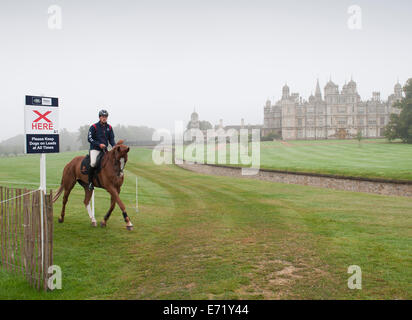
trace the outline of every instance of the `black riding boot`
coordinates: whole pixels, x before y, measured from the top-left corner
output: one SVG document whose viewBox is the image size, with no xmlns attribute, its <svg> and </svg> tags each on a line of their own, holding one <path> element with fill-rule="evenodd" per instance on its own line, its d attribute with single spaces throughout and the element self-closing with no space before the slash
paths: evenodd
<svg viewBox="0 0 412 320">
<path fill-rule="evenodd" d="M 88 177 L 88 182 L 89 180 L 88 188 L 90 191 L 94 190 L 93 179 L 94 174 L 95 170 L 94 166 L 89 168 Z"/>
</svg>

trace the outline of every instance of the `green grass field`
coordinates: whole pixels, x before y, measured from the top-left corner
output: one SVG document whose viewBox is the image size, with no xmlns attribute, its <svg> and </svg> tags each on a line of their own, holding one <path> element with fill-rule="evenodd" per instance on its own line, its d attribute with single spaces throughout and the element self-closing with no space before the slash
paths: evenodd
<svg viewBox="0 0 412 320">
<path fill-rule="evenodd" d="M 277 141 L 261 143 L 260 164 L 261 168 L 318 173 L 360 177 L 405 180 L 412 180 L 412 145 L 395 142 L 389 142 L 383 139 L 364 139 L 360 143 L 356 140 L 321 140 L 293 141 L 281 142 Z M 188 160 L 192 160 L 196 157 L 195 153 L 184 158 Z M 227 164 L 230 165 L 229 160 L 229 146 L 227 146 Z M 218 151 L 216 151 L 216 160 L 217 156 Z"/>
<path fill-rule="evenodd" d="M 113 213 L 107 228 L 92 228 L 82 201 L 83 189 L 77 185 L 70 196 L 64 224 L 56 223 L 61 207 L 61 197 L 55 205 L 54 262 L 63 269 L 63 289 L 47 293 L 34 291 L 23 279 L 0 271 L 0 299 L 273 299 L 412 299 L 412 202 L 410 198 L 394 197 L 339 191 L 303 186 L 272 183 L 263 181 L 203 175 L 184 170 L 173 165 L 155 166 L 151 160 L 151 150 L 131 148 L 125 174 L 126 178 L 121 194 L 135 227 L 133 232 L 126 231 L 118 206 Z M 18 187 L 17 181 L 37 183 L 39 175 L 39 155 L 0 159 L 0 184 Z M 47 156 L 47 180 L 49 185 L 59 183 L 63 167 L 74 156 L 85 152 L 52 154 Z M 359 265 L 362 269 L 362 290 L 350 290 L 347 286 L 347 270 L 349 265 Z M 105 191 L 98 189 L 96 195 L 97 219 L 101 220 L 109 205 L 109 197 Z M 135 175 L 139 176 L 139 213 L 134 212 L 135 192 Z M 358 148 L 365 151 L 380 144 L 365 144 Z M 402 153 L 402 148 L 394 143 L 392 152 Z M 406 145 L 404 153 L 410 153 L 410 147 Z M 289 152 L 299 152 L 297 146 Z M 312 165 L 317 163 L 314 155 Z M 352 151 L 358 150 L 355 143 Z"/>
</svg>

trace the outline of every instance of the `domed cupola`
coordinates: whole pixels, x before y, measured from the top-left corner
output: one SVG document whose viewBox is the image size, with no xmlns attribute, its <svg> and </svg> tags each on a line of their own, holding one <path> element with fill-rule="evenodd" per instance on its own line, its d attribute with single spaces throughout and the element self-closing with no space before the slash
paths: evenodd
<svg viewBox="0 0 412 320">
<path fill-rule="evenodd" d="M 353 94 L 357 93 L 357 85 L 355 81 L 354 82 L 351 76 L 351 79 L 347 85 L 347 92 L 351 94 Z"/>
<path fill-rule="evenodd" d="M 398 79 L 398 82 L 396 83 L 394 87 L 394 91 L 396 98 L 402 98 L 402 87 Z"/>
<path fill-rule="evenodd" d="M 330 79 L 327 84 L 326 84 L 324 89 L 325 91 L 325 95 L 335 94 L 339 93 L 338 90 L 338 86 Z"/>
<path fill-rule="evenodd" d="M 357 85 L 355 81 L 351 80 L 347 85 L 348 88 L 352 88 L 356 89 Z"/>
<path fill-rule="evenodd" d="M 196 111 L 193 111 L 192 115 L 191 113 L 191 120 L 194 121 L 198 121 L 199 117 L 198 113 Z"/>
<path fill-rule="evenodd" d="M 199 124 L 199 117 L 198 113 L 194 109 L 193 113 L 191 115 L 191 119 L 188 124 L 188 129 L 199 129 L 200 125 Z"/>
<path fill-rule="evenodd" d="M 334 88 L 336 87 L 336 84 L 331 80 L 329 80 L 326 85 L 325 88 L 325 89 Z"/>
<path fill-rule="evenodd" d="M 345 94 L 348 92 L 348 86 L 346 82 L 345 83 L 342 88 L 342 93 Z"/>
<path fill-rule="evenodd" d="M 314 103 L 315 101 L 315 97 L 312 92 L 311 95 L 309 97 L 309 103 Z"/>
<path fill-rule="evenodd" d="M 286 85 L 288 84 L 285 84 L 282 89 L 282 99 L 288 99 L 290 96 L 290 88 Z"/>
</svg>

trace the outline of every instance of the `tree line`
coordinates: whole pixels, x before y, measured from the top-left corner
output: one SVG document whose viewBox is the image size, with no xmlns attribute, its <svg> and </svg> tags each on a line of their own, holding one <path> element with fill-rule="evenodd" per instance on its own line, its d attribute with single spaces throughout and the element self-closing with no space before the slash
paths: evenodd
<svg viewBox="0 0 412 320">
<path fill-rule="evenodd" d="M 71 132 L 64 128 L 60 131 L 59 137 L 60 145 L 60 152 L 87 150 L 89 149 L 89 144 L 87 140 L 87 136 L 90 125 L 83 125 L 75 132 Z M 122 139 L 126 141 L 151 141 L 152 136 L 155 129 L 144 126 L 130 126 L 118 125 L 113 127 L 116 141 Z M 0 142 L 0 156 L 16 156 L 24 153 L 24 135 L 21 134 Z"/>
</svg>

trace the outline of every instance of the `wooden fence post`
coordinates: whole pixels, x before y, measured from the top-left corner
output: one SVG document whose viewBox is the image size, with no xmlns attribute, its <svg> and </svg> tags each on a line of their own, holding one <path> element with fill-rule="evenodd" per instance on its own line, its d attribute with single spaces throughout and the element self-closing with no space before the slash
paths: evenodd
<svg viewBox="0 0 412 320">
<path fill-rule="evenodd" d="M 1 201 L 0 208 L 0 238 L 1 252 L 1 259 L 2 269 L 4 266 L 4 245 L 3 241 L 4 233 L 3 229 L 4 221 L 4 212 L 3 207 L 4 209 L 3 196 L 3 187 L 0 187 L 0 203 Z"/>
<path fill-rule="evenodd" d="M 48 269 L 53 263 L 53 198 L 52 191 L 48 194 L 39 190 L 31 190 L 15 188 L 0 187 L 0 267 L 10 272 L 23 275 L 32 287 L 42 290 L 48 290 Z M 43 213 L 43 217 L 39 216 Z"/>
</svg>

